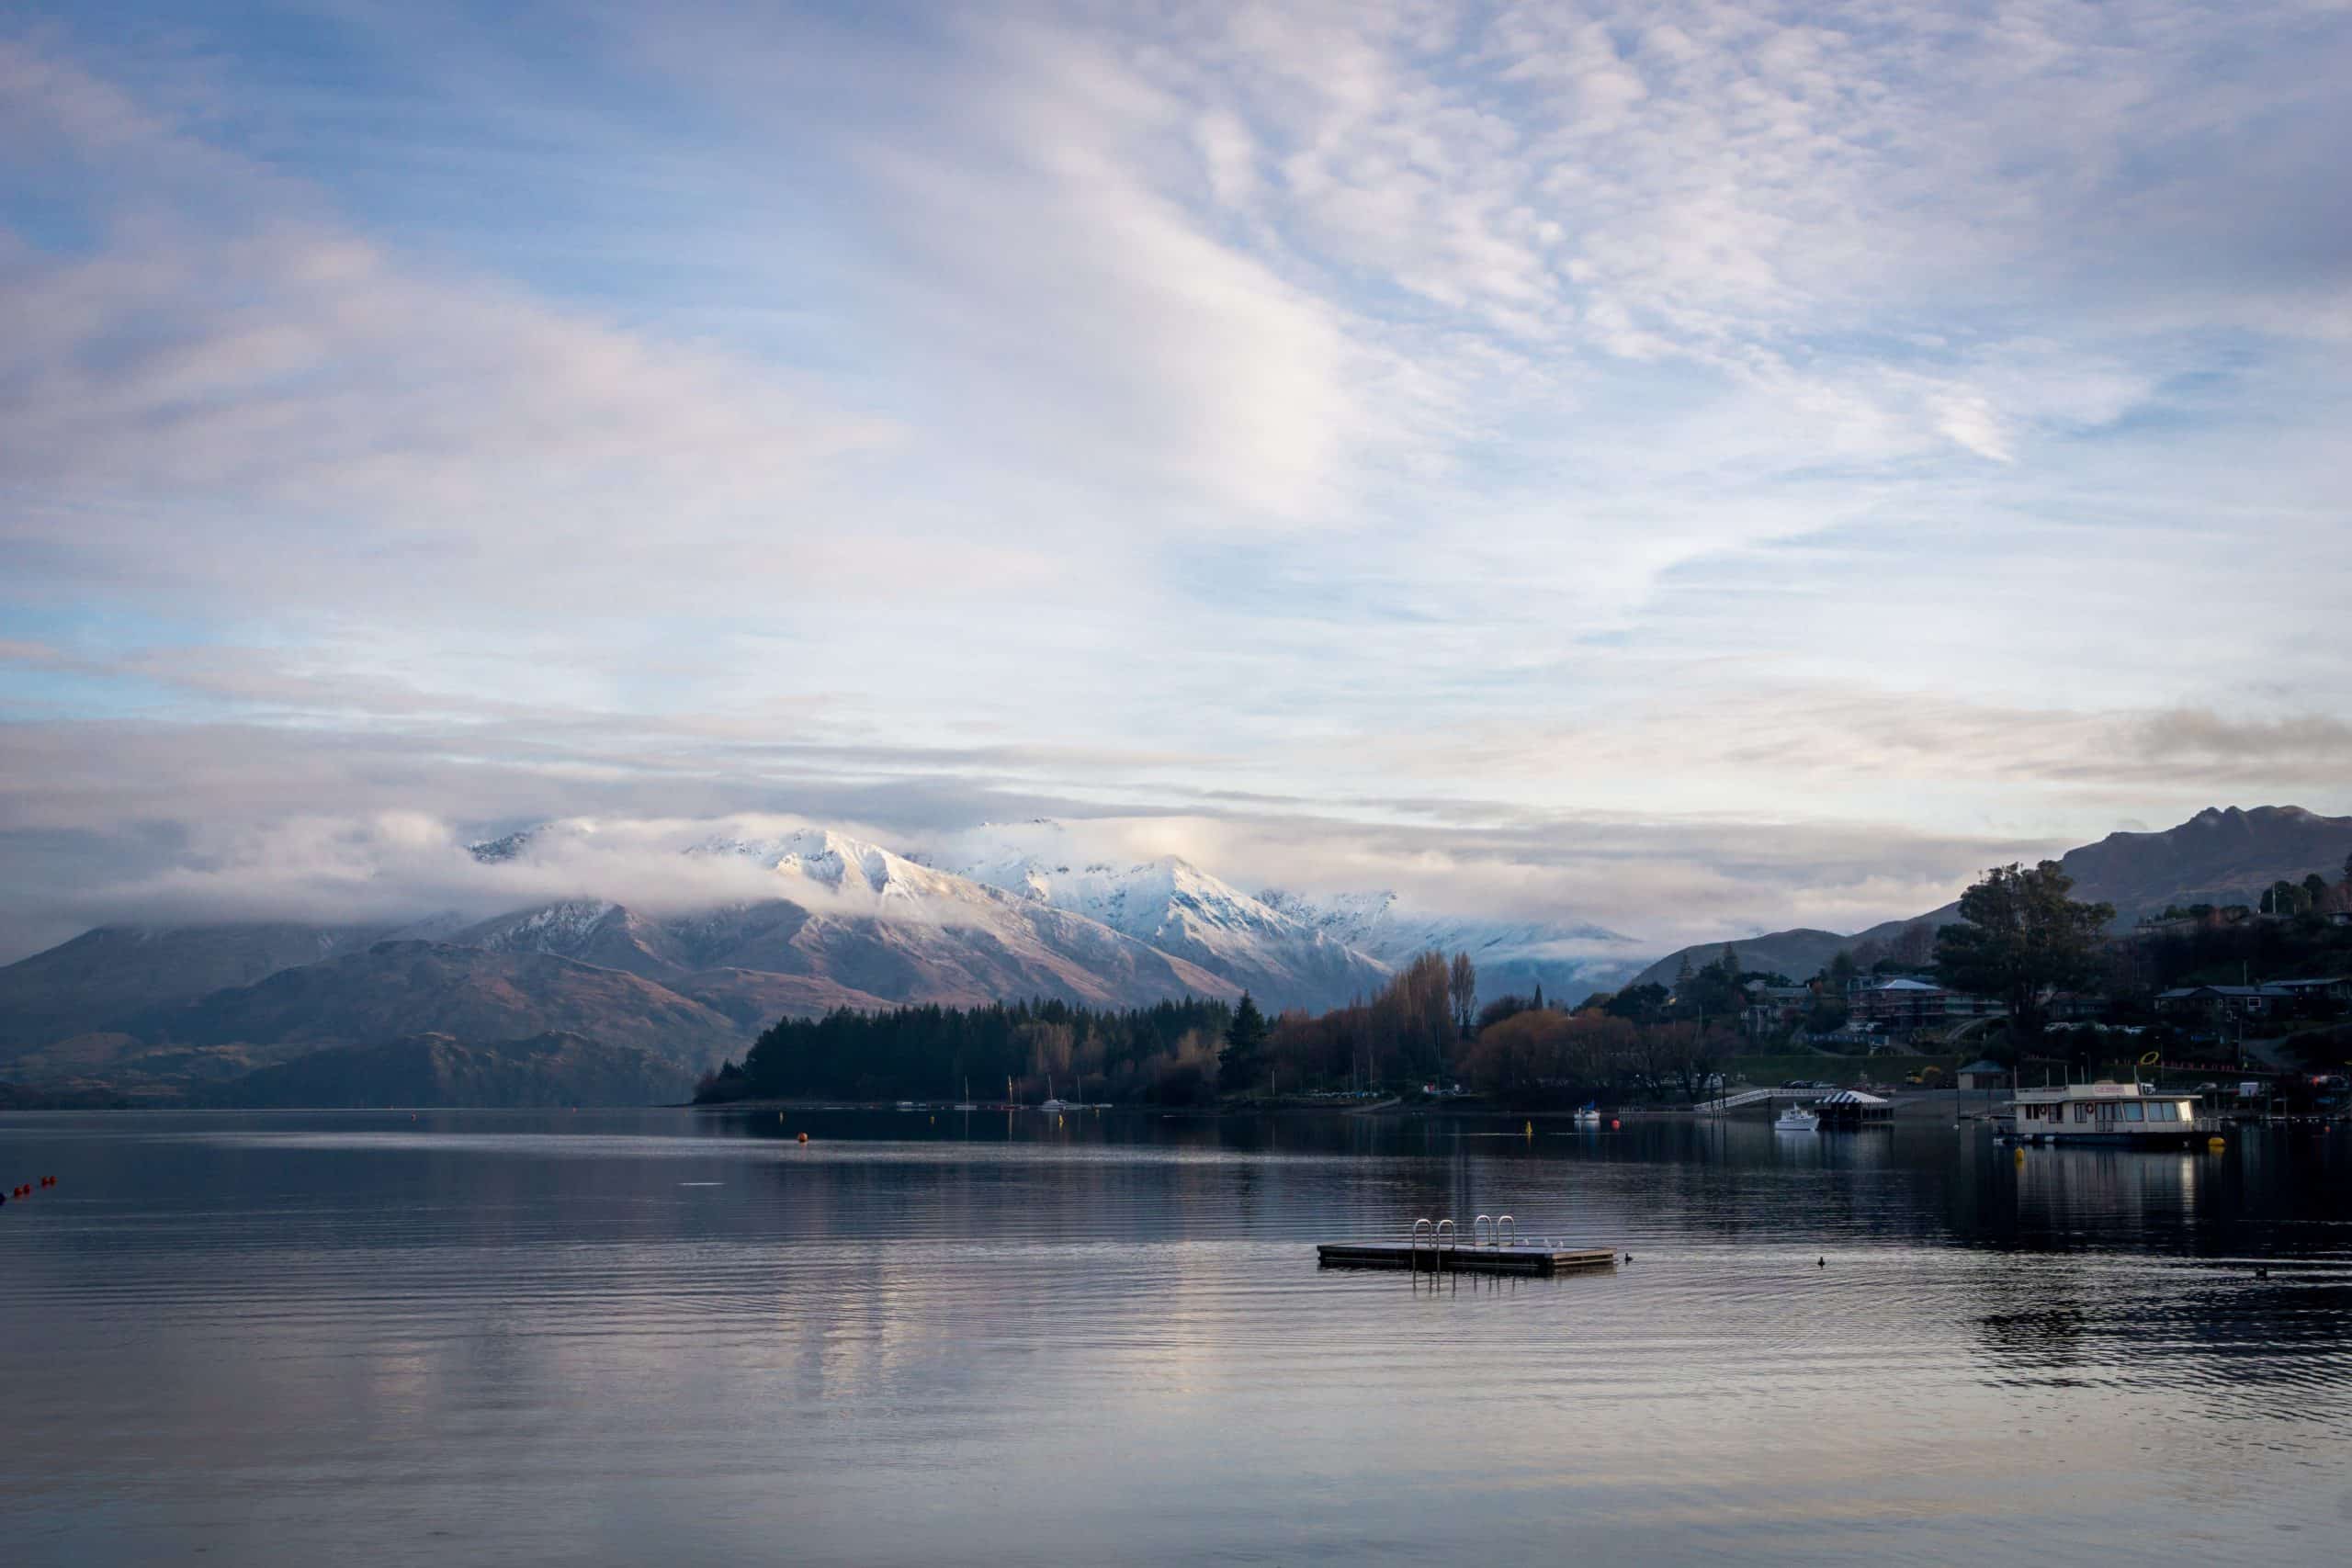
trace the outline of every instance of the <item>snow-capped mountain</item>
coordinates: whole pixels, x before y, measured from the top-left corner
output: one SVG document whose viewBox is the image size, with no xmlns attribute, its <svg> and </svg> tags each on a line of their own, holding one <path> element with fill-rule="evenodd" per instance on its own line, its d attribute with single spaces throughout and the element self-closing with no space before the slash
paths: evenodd
<svg viewBox="0 0 2352 1568">
<path fill-rule="evenodd" d="M 926 855 L 960 876 L 1020 898 L 1080 915 L 1244 987 L 1270 1007 L 1329 1008 L 1376 991 L 1389 977 L 1388 966 L 1250 895 L 1172 854 L 1139 861 L 1092 860 L 1076 852 L 1063 825 L 1044 820 L 981 830 Z"/>
<path fill-rule="evenodd" d="M 642 975 L 691 994 L 767 992 L 747 976 L 793 977 L 823 984 L 797 993 L 796 1010 L 896 1002 L 971 1005 L 995 999 L 1049 996 L 1108 1006 L 1137 1005 L 1191 995 L 1237 997 L 1240 987 L 1186 960 L 1094 920 L 927 866 L 871 842 L 820 827 L 768 837 L 721 836 L 685 845 L 681 853 L 728 873 L 707 883 L 725 891 L 701 906 L 654 916 L 606 899 L 570 899 L 510 913 L 458 932 L 450 941 L 495 952 L 541 953 Z M 476 860 L 527 871 L 537 858 L 572 849 L 594 827 L 559 822 L 472 847 Z"/>
<path fill-rule="evenodd" d="M 1391 891 L 1317 897 L 1269 888 L 1259 895 L 1261 904 L 1393 967 L 1425 951 L 1468 953 L 1478 970 L 1480 996 L 1487 999 L 1510 992 L 1526 994 L 1540 983 L 1547 996 L 1576 1001 L 1595 989 L 1612 987 L 1646 961 L 1630 939 L 1600 926 L 1578 922 L 1497 920 L 1416 910 Z"/>
<path fill-rule="evenodd" d="M 678 944 L 661 925 L 617 904 L 604 900 L 568 900 L 484 920 L 434 939 L 455 945 L 475 947 L 493 952 L 548 953 L 655 978 L 679 974 L 695 966 L 684 962 Z"/>
<path fill-rule="evenodd" d="M 748 861 L 768 871 L 775 879 L 776 896 L 824 906 L 901 916 L 941 918 L 955 908 L 992 905 L 978 887 L 875 844 L 822 828 L 811 828 L 777 837 L 759 839 L 714 838 L 695 845 L 688 853 Z"/>
</svg>

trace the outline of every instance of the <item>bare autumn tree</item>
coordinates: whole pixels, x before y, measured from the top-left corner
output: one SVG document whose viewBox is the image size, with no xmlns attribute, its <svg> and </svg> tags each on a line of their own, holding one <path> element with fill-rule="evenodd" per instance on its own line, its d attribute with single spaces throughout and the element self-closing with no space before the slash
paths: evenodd
<svg viewBox="0 0 2352 1568">
<path fill-rule="evenodd" d="M 1448 973 L 1449 989 L 1457 1033 L 1465 1038 L 1469 1036 L 1476 1008 L 1476 971 L 1466 952 L 1457 952 L 1452 959 Z"/>
</svg>

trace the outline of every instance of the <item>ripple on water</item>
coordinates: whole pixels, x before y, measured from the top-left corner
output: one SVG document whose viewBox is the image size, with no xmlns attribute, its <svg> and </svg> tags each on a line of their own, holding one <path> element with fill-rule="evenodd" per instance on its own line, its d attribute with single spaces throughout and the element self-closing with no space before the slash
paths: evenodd
<svg viewBox="0 0 2352 1568">
<path fill-rule="evenodd" d="M 35 1562 L 139 1562 L 205 1549 L 235 1560 L 626 1562 L 795 1553 L 846 1562 L 1531 1557 L 1567 1539 L 1603 1559 L 2103 1558 L 2123 1550 L 2292 1562 L 2334 1529 L 2352 1419 L 2352 1256 L 2343 1188 L 2300 1184 L 2334 1156 L 2280 1145 L 2254 1159 L 2012 1161 L 1970 1136 L 1882 1137 L 1794 1153 L 1736 1129 L 1650 1128 L 1619 1139 L 1447 1138 L 1427 1128 L 1104 1120 L 910 1136 L 903 1117 L 839 1117 L 805 1148 L 749 1120 L 582 1115 L 101 1119 L 0 1120 L 0 1150 L 37 1146 L 67 1179 L 56 1199 L 0 1213 L 0 1257 L 18 1331 L 0 1340 L 0 1388 L 38 1444 L 0 1444 L 0 1522 Z M 1513 1213 L 1521 1230 L 1626 1247 L 1634 1263 L 1540 1280 L 1317 1270 L 1309 1243 L 1486 1211 Z"/>
</svg>

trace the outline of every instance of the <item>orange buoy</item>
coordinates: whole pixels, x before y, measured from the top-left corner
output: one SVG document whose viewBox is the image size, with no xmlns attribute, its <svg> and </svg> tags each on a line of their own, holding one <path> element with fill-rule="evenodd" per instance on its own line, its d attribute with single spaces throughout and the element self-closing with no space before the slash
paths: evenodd
<svg viewBox="0 0 2352 1568">
<path fill-rule="evenodd" d="M 801 1145 L 807 1145 L 809 1141 L 809 1135 L 805 1132 L 801 1132 L 797 1137 L 797 1142 Z"/>
</svg>

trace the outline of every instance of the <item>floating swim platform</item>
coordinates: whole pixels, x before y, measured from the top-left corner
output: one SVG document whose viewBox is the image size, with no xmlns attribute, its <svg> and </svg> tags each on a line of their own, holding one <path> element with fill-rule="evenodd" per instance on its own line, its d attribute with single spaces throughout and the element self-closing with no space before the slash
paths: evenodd
<svg viewBox="0 0 2352 1568">
<path fill-rule="evenodd" d="M 1418 1244 L 1407 1241 L 1332 1243 L 1317 1245 L 1318 1262 L 1325 1267 L 1408 1269 L 1449 1271 L 1548 1276 L 1566 1270 L 1613 1268 L 1618 1256 L 1613 1249 L 1564 1248 L 1544 1244 L 1472 1245 L 1433 1247 L 1425 1239 Z"/>
</svg>

